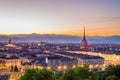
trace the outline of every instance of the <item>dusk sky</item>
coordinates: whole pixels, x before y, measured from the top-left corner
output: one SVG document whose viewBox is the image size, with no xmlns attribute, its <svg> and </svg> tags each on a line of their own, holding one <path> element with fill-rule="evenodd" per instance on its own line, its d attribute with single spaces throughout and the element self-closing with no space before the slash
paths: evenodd
<svg viewBox="0 0 120 80">
<path fill-rule="evenodd" d="M 59 34 L 74 35 L 81 36 L 83 33 L 83 29 L 84 25 L 86 28 L 86 34 L 89 36 L 103 36 L 120 35 L 120 0 L 0 0 L 0 34 L 23 34 L 27 33 L 27 34 L 31 33 L 48 34 Z"/>
</svg>

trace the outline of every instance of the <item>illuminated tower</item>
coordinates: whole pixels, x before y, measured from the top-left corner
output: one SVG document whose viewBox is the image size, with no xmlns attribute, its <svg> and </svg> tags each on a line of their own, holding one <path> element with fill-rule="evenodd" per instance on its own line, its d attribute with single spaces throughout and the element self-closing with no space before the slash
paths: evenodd
<svg viewBox="0 0 120 80">
<path fill-rule="evenodd" d="M 88 49 L 88 43 L 86 39 L 85 30 L 85 26 L 84 29 L 83 39 L 81 43 L 81 49 Z"/>
</svg>

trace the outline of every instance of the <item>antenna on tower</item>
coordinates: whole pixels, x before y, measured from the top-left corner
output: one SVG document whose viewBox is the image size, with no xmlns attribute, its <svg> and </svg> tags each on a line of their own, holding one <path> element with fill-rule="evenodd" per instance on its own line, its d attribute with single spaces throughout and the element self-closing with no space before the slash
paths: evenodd
<svg viewBox="0 0 120 80">
<path fill-rule="evenodd" d="M 84 28 L 84 35 L 83 36 L 85 40 L 85 26 Z"/>
</svg>

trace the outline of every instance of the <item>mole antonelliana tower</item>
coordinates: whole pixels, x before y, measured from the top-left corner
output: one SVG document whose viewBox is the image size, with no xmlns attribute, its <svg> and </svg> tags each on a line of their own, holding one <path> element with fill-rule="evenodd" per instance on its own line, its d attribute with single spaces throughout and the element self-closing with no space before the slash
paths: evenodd
<svg viewBox="0 0 120 80">
<path fill-rule="evenodd" d="M 82 41 L 80 47 L 82 49 L 86 49 L 84 50 L 88 49 L 88 43 L 86 37 L 85 30 L 85 26 L 84 28 L 84 32 Z"/>
</svg>

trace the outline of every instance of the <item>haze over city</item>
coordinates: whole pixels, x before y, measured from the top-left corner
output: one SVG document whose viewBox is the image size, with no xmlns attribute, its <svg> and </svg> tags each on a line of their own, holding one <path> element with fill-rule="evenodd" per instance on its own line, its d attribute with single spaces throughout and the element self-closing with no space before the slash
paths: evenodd
<svg viewBox="0 0 120 80">
<path fill-rule="evenodd" d="M 44 34 L 56 34 L 71 35 L 75 35 L 79 36 L 83 35 L 83 28 L 85 25 L 87 33 L 86 31 L 87 36 L 105 36 L 120 35 L 120 10 L 120 0 L 0 0 L 0 34 L 29 34 L 33 33 Z"/>
</svg>

